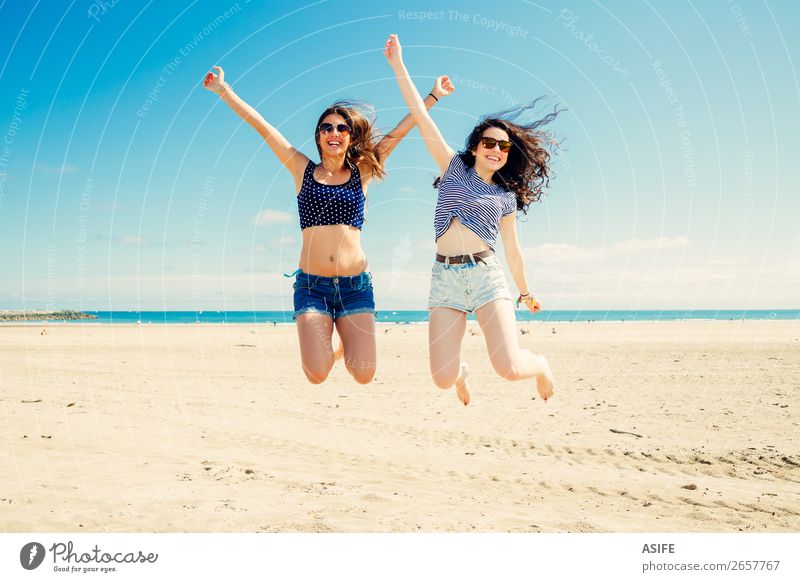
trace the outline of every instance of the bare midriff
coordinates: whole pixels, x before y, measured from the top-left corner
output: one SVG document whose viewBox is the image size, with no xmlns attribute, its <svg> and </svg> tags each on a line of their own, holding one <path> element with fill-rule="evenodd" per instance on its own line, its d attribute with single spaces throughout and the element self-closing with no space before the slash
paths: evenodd
<svg viewBox="0 0 800 582">
<path fill-rule="evenodd" d="M 446 256 L 453 256 L 471 254 L 490 249 L 489 245 L 468 228 L 461 223 L 458 217 L 453 217 L 447 229 L 442 236 L 439 237 L 436 242 L 438 254 Z"/>
<path fill-rule="evenodd" d="M 347 277 L 361 274 L 367 270 L 367 260 L 360 243 L 361 230 L 351 226 L 340 224 L 308 227 L 302 230 L 303 243 L 300 259 L 299 268 L 305 273 L 327 277 Z"/>
</svg>

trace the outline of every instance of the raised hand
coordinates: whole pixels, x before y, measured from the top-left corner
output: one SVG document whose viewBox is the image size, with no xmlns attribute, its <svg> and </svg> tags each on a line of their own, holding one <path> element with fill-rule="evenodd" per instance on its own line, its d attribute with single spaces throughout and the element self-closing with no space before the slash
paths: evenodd
<svg viewBox="0 0 800 582">
<path fill-rule="evenodd" d="M 392 67 L 402 63 L 402 48 L 400 44 L 398 36 L 395 34 L 391 34 L 386 41 L 385 46 L 384 54 L 387 60 Z"/>
<path fill-rule="evenodd" d="M 541 310 L 541 305 L 539 301 L 536 299 L 534 297 L 532 301 L 526 303 L 530 312 L 535 313 Z"/>
<path fill-rule="evenodd" d="M 209 90 L 214 92 L 219 93 L 225 85 L 224 82 L 224 72 L 222 68 L 218 66 L 212 67 L 218 71 L 218 75 L 216 75 L 212 72 L 207 73 L 203 82 L 204 87 Z"/>
<path fill-rule="evenodd" d="M 446 96 L 451 95 L 455 91 L 455 87 L 447 75 L 437 77 L 434 86 L 431 92 L 437 99 Z"/>
<path fill-rule="evenodd" d="M 531 313 L 536 313 L 541 310 L 541 304 L 534 296 L 529 294 L 528 297 L 520 296 L 517 301 L 517 308 L 521 302 L 528 308 Z"/>
</svg>

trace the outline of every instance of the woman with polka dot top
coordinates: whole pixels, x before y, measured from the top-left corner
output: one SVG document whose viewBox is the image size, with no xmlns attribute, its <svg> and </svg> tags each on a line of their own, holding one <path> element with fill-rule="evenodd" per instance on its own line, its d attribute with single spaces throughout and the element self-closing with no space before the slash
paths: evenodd
<svg viewBox="0 0 800 582">
<path fill-rule="evenodd" d="M 384 164 L 391 152 L 416 124 L 411 114 L 404 117 L 396 127 L 384 136 L 378 136 L 368 115 L 351 102 L 337 102 L 321 113 L 314 131 L 316 146 L 320 159 L 319 165 L 293 147 L 281 133 L 235 93 L 224 80 L 224 71 L 219 67 L 214 67 L 218 73 L 208 72 L 203 85 L 214 92 L 261 135 L 282 164 L 291 172 L 295 182 L 303 243 L 294 288 L 294 306 L 303 370 L 310 383 L 319 384 L 326 379 L 336 359 L 343 357 L 346 368 L 357 382 L 365 384 L 373 380 L 376 366 L 375 309 L 371 276 L 367 269 L 367 260 L 361 246 L 361 230 L 364 220 L 364 207 L 369 183 L 384 176 Z M 446 75 L 436 79 L 434 87 L 424 100 L 426 111 L 441 98 L 453 92 L 454 87 Z M 335 326 L 342 343 L 335 354 L 332 348 L 332 335 Z"/>
<path fill-rule="evenodd" d="M 524 303 L 532 313 L 542 308 L 530 291 L 517 232 L 516 211 L 526 211 L 530 203 L 538 200 L 543 186 L 549 185 L 548 151 L 544 148 L 555 144 L 539 127 L 553 120 L 559 111 L 527 125 L 514 122 L 521 113 L 534 109 L 536 102 L 496 116 L 483 118 L 470 132 L 463 152 L 456 153 L 449 146 L 426 110 L 403 62 L 401 45 L 396 35 L 390 35 L 385 45 L 385 55 L 394 72 L 402 94 L 441 173 L 435 183 L 438 193 L 434 220 L 437 254 L 433 265 L 429 298 L 429 348 L 431 373 L 435 384 L 444 390 L 455 386 L 458 398 L 466 406 L 470 400 L 466 364 L 461 361 L 460 351 L 468 313 L 475 313 L 484 336 L 492 365 L 498 374 L 508 380 L 534 379 L 539 396 L 546 401 L 553 395 L 553 377 L 546 358 L 520 347 L 514 308 L 502 265 L 493 251 L 497 235 L 501 235 L 507 264 L 520 293 L 515 304 Z"/>
</svg>

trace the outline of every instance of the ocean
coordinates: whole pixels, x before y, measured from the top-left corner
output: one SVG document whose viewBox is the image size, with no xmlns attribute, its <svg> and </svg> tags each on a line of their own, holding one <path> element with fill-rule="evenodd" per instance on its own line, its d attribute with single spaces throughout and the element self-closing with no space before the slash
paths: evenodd
<svg viewBox="0 0 800 582">
<path fill-rule="evenodd" d="M 643 321 L 724 320 L 800 320 L 800 309 L 786 310 L 767 310 L 563 310 L 543 311 L 534 315 L 526 311 L 516 310 L 516 320 L 526 322 L 544 322 Z M 98 318 L 93 320 L 74 320 L 64 322 L 70 324 L 195 324 L 288 324 L 293 323 L 292 312 L 283 311 L 84 311 Z M 427 310 L 378 311 L 376 321 L 380 323 L 407 324 L 428 322 Z M 470 314 L 469 319 L 474 320 L 475 316 Z"/>
</svg>

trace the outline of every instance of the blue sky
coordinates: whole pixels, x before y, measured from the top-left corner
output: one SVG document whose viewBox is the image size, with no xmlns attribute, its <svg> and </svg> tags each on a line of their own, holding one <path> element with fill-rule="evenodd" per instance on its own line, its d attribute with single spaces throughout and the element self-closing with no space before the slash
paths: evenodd
<svg viewBox="0 0 800 582">
<path fill-rule="evenodd" d="M 421 92 L 427 92 L 438 74 L 449 74 L 458 91 L 437 105 L 432 114 L 452 146 L 459 148 L 478 116 L 547 94 L 547 107 L 567 107 L 552 127 L 565 146 L 552 163 L 556 176 L 547 195 L 519 224 L 531 284 L 546 308 L 795 308 L 800 306 L 800 173 L 797 168 L 800 43 L 791 26 L 800 17 L 800 4 L 789 2 L 526 2 L 245 2 L 1 2 L 0 79 L 0 242 L 3 246 L 0 308 L 167 309 L 291 309 L 291 282 L 280 275 L 296 269 L 300 236 L 292 181 L 256 133 L 199 83 L 212 64 L 224 66 L 227 81 L 308 156 L 316 157 L 312 128 L 322 108 L 339 97 L 372 102 L 381 128 L 390 129 L 406 112 L 381 48 L 388 33 L 399 33 L 407 65 Z M 379 309 L 424 309 L 433 250 L 434 165 L 415 129 L 387 161 L 388 178 L 370 189 L 363 243 L 374 275 Z"/>
</svg>

